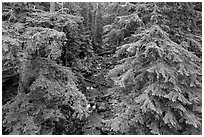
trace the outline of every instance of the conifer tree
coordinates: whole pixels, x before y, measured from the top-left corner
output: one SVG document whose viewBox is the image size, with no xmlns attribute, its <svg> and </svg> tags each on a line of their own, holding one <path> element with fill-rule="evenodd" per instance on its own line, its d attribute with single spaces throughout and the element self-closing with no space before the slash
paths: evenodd
<svg viewBox="0 0 204 137">
<path fill-rule="evenodd" d="M 2 111 L 2 134 L 19 135 L 37 135 L 50 134 L 54 135 L 71 134 L 116 134 L 153 135 L 187 135 L 202 134 L 202 4 L 198 2 L 138 2 L 80 3 L 75 2 L 55 3 L 15 2 L 17 3 L 3 3 L 2 10 L 2 95 L 3 106 Z M 101 47 L 105 51 L 98 54 L 100 58 L 93 56 L 92 43 L 97 52 Z M 112 80 L 105 81 L 102 75 L 108 71 L 107 78 Z M 98 82 L 87 79 L 94 73 L 91 77 Z M 85 94 L 89 89 L 91 97 Z M 86 80 L 92 84 L 84 84 Z M 104 56 L 114 53 L 114 56 Z M 95 98 L 90 100 L 88 105 L 88 98 Z M 102 38 L 102 28 L 104 24 L 103 33 Z M 94 70 L 87 74 L 90 69 Z M 91 61 L 96 58 L 96 62 Z"/>
<path fill-rule="evenodd" d="M 115 87 L 109 89 L 110 94 L 112 95 L 113 101 L 112 105 L 114 110 L 114 116 L 112 119 L 103 121 L 109 127 L 115 131 L 126 134 L 197 134 L 201 134 L 202 130 L 202 93 L 202 75 L 201 38 L 202 36 L 198 21 L 201 20 L 201 12 L 196 9 L 196 3 L 128 3 L 124 6 L 129 6 L 132 13 L 124 16 L 116 17 L 119 19 L 111 27 L 120 31 L 125 30 L 129 35 L 123 36 L 122 41 L 115 55 L 120 60 L 118 65 L 116 65 L 114 69 L 110 70 L 108 76 L 112 78 L 115 82 Z M 111 35 L 112 29 L 107 35 Z"/>
<path fill-rule="evenodd" d="M 13 23 L 6 19 L 5 23 L 3 36 L 3 48 L 5 59 L 4 68 L 8 70 L 9 65 L 14 71 L 16 69 L 19 76 L 17 95 L 11 99 L 9 99 L 3 107 L 3 126 L 7 134 L 22 135 L 56 134 L 72 134 L 78 132 L 76 128 L 77 124 L 73 122 L 78 121 L 79 125 L 88 115 L 88 111 L 86 108 L 87 102 L 86 98 L 77 87 L 77 80 L 70 67 L 64 66 L 60 63 L 63 50 L 63 45 L 66 41 L 67 37 L 63 30 L 61 27 L 65 27 L 70 30 L 69 33 L 77 31 L 78 27 L 77 23 L 79 18 L 71 15 L 66 15 L 58 13 L 50 14 L 52 13 L 43 12 L 38 10 L 37 12 L 33 12 L 23 17 L 27 22 Z M 12 34 L 16 31 L 9 31 L 8 28 L 17 25 L 19 26 L 13 29 L 17 29 L 21 33 Z M 65 26 L 61 26 L 62 22 L 65 22 Z M 6 26 L 6 24 L 10 24 L 9 27 Z M 53 18 L 51 21 L 47 19 Z"/>
</svg>

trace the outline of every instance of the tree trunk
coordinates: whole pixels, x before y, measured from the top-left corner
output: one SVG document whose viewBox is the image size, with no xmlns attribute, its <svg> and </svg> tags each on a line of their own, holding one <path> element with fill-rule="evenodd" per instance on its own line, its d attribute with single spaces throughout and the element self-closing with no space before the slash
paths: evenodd
<svg viewBox="0 0 204 137">
<path fill-rule="evenodd" d="M 55 11 L 55 2 L 50 2 L 50 13 L 54 13 Z"/>
<path fill-rule="evenodd" d="M 100 51 L 102 47 L 102 38 L 103 30 L 102 19 L 101 6 L 99 2 L 97 2 L 95 8 L 95 12 L 93 24 L 94 24 L 93 36 L 93 40 L 94 44 L 95 47 L 93 47 L 96 52 L 100 52 Z"/>
<path fill-rule="evenodd" d="M 95 45 L 97 42 L 97 36 L 96 38 L 97 34 L 97 30 L 98 22 L 97 20 L 98 16 L 97 18 L 99 9 L 97 8 L 99 8 L 98 3 L 98 1 L 95 9 L 95 13 L 94 24 L 94 30 L 93 35 L 94 33 L 93 37 Z"/>
</svg>

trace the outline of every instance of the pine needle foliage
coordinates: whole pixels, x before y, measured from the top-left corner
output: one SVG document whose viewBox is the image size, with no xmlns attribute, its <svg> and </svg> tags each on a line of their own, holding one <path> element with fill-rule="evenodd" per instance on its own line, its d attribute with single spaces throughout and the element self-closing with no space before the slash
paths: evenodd
<svg viewBox="0 0 204 137">
<path fill-rule="evenodd" d="M 9 25 L 7 25 L 3 24 L 2 33 L 2 82 L 3 90 L 2 94 L 4 97 L 2 101 L 3 106 L 7 101 L 8 101 L 12 99 L 17 93 L 16 91 L 17 91 L 19 79 L 18 71 L 19 69 L 19 59 L 21 55 L 20 50 L 21 50 L 20 46 L 22 41 L 17 38 L 13 38 L 15 37 L 12 35 L 17 35 L 12 29 L 11 30 Z M 8 86 L 9 85 L 11 86 Z"/>
<path fill-rule="evenodd" d="M 115 86 L 109 90 L 116 101 L 112 106 L 113 106 L 115 117 L 104 121 L 112 130 L 127 134 L 158 134 L 202 134 L 202 74 L 201 39 L 201 30 L 195 26 L 195 22 L 200 19 L 200 12 L 195 10 L 195 3 L 136 3 L 134 6 L 134 11 L 132 14 L 120 17 L 118 21 L 111 25 L 120 30 L 124 29 L 133 33 L 128 37 L 128 40 L 124 38 L 122 39 L 124 43 L 119 46 L 115 56 L 117 56 L 120 60 L 114 69 L 110 70 L 108 76 L 112 78 L 115 82 Z M 128 29 L 127 26 L 133 23 L 135 28 Z M 189 18 L 186 21 L 179 18 Z M 173 18 L 172 14 L 176 14 Z M 189 16 L 186 16 L 187 12 Z M 191 19 L 194 21 L 189 21 Z"/>
<path fill-rule="evenodd" d="M 5 30 L 4 28 L 3 41 L 3 48 L 4 62 L 3 66 L 5 70 L 4 72 L 4 80 L 7 76 L 6 72 L 11 66 L 14 70 L 16 65 L 17 73 L 19 76 L 17 95 L 8 101 L 6 103 L 3 107 L 3 126 L 8 133 L 12 135 L 28 135 L 51 134 L 72 134 L 72 132 L 77 132 L 74 122 L 77 121 L 79 123 L 86 119 L 88 115 L 88 110 L 86 109 L 87 101 L 84 95 L 78 89 L 77 84 L 77 80 L 71 69 L 69 67 L 63 66 L 59 63 L 63 52 L 63 45 L 67 38 L 61 27 L 61 21 L 59 18 L 52 29 L 46 17 L 50 13 L 43 13 L 34 13 L 30 16 L 26 17 L 26 23 L 21 23 L 22 33 L 15 39 L 12 33 Z M 65 23 L 67 28 L 68 26 L 74 33 L 78 28 L 77 21 L 77 17 L 70 15 Z M 8 20 L 6 23 L 13 23 Z M 57 15 L 52 17 L 57 18 Z M 36 18 L 37 15 L 38 21 Z"/>
</svg>

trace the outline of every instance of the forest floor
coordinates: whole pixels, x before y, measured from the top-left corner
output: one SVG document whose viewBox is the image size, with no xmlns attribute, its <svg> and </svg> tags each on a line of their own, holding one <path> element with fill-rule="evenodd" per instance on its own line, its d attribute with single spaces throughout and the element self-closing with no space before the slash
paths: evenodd
<svg viewBox="0 0 204 137">
<path fill-rule="evenodd" d="M 86 123 L 86 126 L 83 126 L 87 129 L 84 129 L 85 133 L 83 134 L 91 134 L 98 135 L 105 134 L 107 133 L 102 133 L 104 130 L 102 132 L 101 128 L 102 127 L 101 122 L 111 117 L 112 117 L 110 102 L 111 99 L 110 94 L 108 91 L 109 88 L 112 87 L 114 82 L 106 77 L 107 73 L 111 68 L 113 68 L 116 62 L 116 60 L 110 55 L 105 55 L 101 56 L 97 56 L 97 63 L 95 67 L 97 70 L 92 75 L 87 78 L 86 77 L 86 82 L 85 84 L 87 89 L 85 93 L 84 93 L 90 104 L 92 101 L 96 107 L 95 109 L 91 110 L 91 112 Z"/>
</svg>

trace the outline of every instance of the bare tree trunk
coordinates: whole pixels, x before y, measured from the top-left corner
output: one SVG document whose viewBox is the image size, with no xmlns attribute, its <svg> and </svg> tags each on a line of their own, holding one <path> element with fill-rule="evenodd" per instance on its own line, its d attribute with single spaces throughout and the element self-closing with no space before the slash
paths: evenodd
<svg viewBox="0 0 204 137">
<path fill-rule="evenodd" d="M 55 2 L 50 2 L 50 13 L 54 13 L 55 11 Z"/>
<path fill-rule="evenodd" d="M 100 51 L 102 47 L 102 37 L 103 31 L 102 20 L 101 5 L 98 1 L 95 6 L 94 19 L 93 23 L 94 25 L 93 36 L 94 48 L 96 52 L 100 52 Z"/>
<path fill-rule="evenodd" d="M 62 1 L 62 14 L 63 12 L 64 4 L 63 6 L 64 3 Z"/>
<path fill-rule="evenodd" d="M 97 18 L 98 20 L 98 14 L 99 10 L 98 7 L 99 9 L 98 3 L 97 1 L 95 9 L 95 13 L 94 18 L 95 16 L 94 21 L 94 31 L 93 29 L 94 33 L 93 31 L 94 36 L 93 34 L 94 43 L 96 44 L 97 42 L 97 27 L 98 23 Z"/>
</svg>

